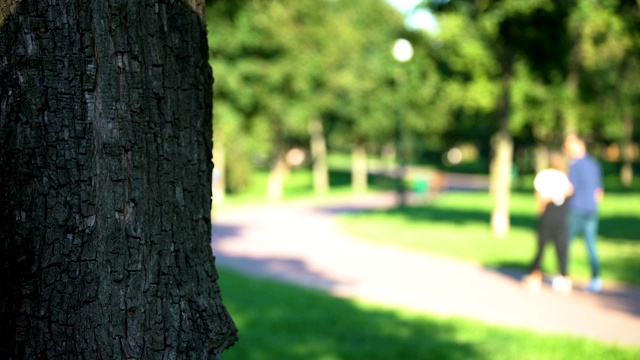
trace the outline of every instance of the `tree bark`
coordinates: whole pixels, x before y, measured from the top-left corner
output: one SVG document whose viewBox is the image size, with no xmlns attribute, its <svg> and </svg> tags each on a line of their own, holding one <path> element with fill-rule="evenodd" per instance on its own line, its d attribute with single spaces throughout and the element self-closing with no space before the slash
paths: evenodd
<svg viewBox="0 0 640 360">
<path fill-rule="evenodd" d="M 183 358 L 215 358 L 236 341 L 236 328 L 221 300 L 210 242 L 212 75 L 209 67 L 205 25 L 198 13 L 181 1 L 163 3 L 117 0 L 89 1 L 32 0 L 21 2 L 5 17 L 0 32 L 0 211 L 0 258 L 2 289 L 0 293 L 0 358 L 134 359 Z"/>
<path fill-rule="evenodd" d="M 321 119 L 317 118 L 312 118 L 309 122 L 309 128 L 313 173 L 313 183 L 315 194 L 322 195 L 328 193 L 329 189 L 329 171 L 327 161 L 327 146 Z"/>
</svg>

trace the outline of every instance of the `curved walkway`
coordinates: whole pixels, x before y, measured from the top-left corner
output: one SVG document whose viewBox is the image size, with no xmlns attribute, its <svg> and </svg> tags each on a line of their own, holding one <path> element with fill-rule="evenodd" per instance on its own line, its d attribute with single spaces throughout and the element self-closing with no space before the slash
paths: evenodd
<svg viewBox="0 0 640 360">
<path fill-rule="evenodd" d="M 361 299 L 390 306 L 396 306 L 443 316 L 457 316 L 475 319 L 489 323 L 534 329 L 542 332 L 567 333 L 625 344 L 640 345 L 640 290 L 633 288 L 605 288 L 601 294 L 592 294 L 577 290 L 567 297 L 545 289 L 534 295 L 525 290 L 518 281 L 520 274 L 500 272 L 470 263 L 440 256 L 413 252 L 389 246 L 369 243 L 342 232 L 337 227 L 332 218 L 339 212 L 367 208 L 392 206 L 395 198 L 390 193 L 371 196 L 362 196 L 316 205 L 302 202 L 229 208 L 217 213 L 213 222 L 213 248 L 217 264 L 256 276 L 262 276 L 320 289 L 336 296 Z"/>
</svg>

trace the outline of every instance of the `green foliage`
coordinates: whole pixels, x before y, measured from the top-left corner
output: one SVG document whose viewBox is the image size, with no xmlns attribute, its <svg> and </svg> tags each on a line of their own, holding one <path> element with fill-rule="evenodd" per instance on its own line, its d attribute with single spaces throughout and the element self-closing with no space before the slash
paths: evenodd
<svg viewBox="0 0 640 360">
<path fill-rule="evenodd" d="M 520 60 L 515 63 L 514 68 L 514 75 L 511 92 L 511 102 L 513 105 L 512 115 L 510 123 L 510 127 L 514 134 L 519 135 L 530 129 L 535 139 L 542 143 L 547 143 L 552 139 L 554 134 L 562 133 L 563 128 L 562 124 L 558 122 L 558 114 L 561 110 L 560 108 L 562 101 L 558 102 L 557 99 L 562 99 L 564 95 L 561 81 L 555 81 L 551 84 L 545 83 L 531 73 L 531 70 L 524 61 Z"/>
<path fill-rule="evenodd" d="M 307 124 L 310 117 L 322 119 L 330 150 L 346 150 L 358 141 L 373 152 L 396 141 L 401 128 L 411 154 L 418 154 L 422 149 L 443 152 L 460 142 L 471 142 L 484 149 L 489 146 L 489 137 L 501 126 L 510 130 L 519 146 L 554 142 L 575 120 L 580 131 L 591 135 L 599 142 L 639 141 L 640 133 L 640 10 L 637 0 L 578 0 L 424 1 L 422 5 L 431 8 L 438 22 L 437 32 L 409 31 L 404 28 L 402 15 L 384 0 L 326 1 L 245 0 L 232 2 L 208 1 L 208 24 L 212 63 L 216 80 L 215 89 L 214 125 L 218 143 L 233 147 L 236 159 L 227 163 L 232 166 L 245 159 L 241 167 L 264 167 L 270 163 L 277 151 L 308 143 Z M 391 56 L 391 47 L 398 36 L 410 39 L 416 52 L 408 63 L 399 63 Z M 508 113 L 508 126 L 500 123 L 501 113 Z M 243 176 L 237 176 L 239 183 L 236 189 L 244 186 Z M 502 101 L 506 90 L 508 106 Z"/>
<path fill-rule="evenodd" d="M 443 318 L 332 297 L 323 293 L 262 279 L 250 278 L 221 268 L 219 282 L 224 298 L 225 304 L 238 326 L 240 341 L 221 356 L 223 360 L 244 359 L 266 360 L 313 359 L 335 360 L 360 359 L 440 359 L 444 360 L 481 359 L 491 360 L 502 359 L 636 359 L 640 354 L 640 349 L 616 346 L 566 335 L 543 335 L 531 331 L 493 326 L 458 318 Z"/>
</svg>

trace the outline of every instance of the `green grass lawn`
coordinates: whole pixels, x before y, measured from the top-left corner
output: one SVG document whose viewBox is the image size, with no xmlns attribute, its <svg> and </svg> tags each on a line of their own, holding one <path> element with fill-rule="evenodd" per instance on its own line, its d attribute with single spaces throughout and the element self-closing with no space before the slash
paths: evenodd
<svg viewBox="0 0 640 360">
<path fill-rule="evenodd" d="M 498 239 L 493 236 L 489 227 L 491 200 L 486 192 L 453 192 L 442 194 L 432 205 L 400 208 L 383 211 L 371 211 L 341 215 L 339 221 L 342 228 L 351 233 L 372 241 L 392 244 L 414 250 L 441 254 L 473 261 L 491 267 L 514 267 L 527 269 L 533 259 L 536 242 L 536 219 L 534 199 L 530 193 L 514 193 L 511 201 L 511 214 L 512 228 L 508 238 Z M 600 236 L 598 240 L 598 247 L 605 280 L 640 285 L 640 193 L 608 193 L 601 207 Z M 584 244 L 581 238 L 577 238 L 572 245 L 570 255 L 570 269 L 572 277 L 585 280 L 590 277 L 590 270 Z M 556 273 L 557 265 L 553 248 L 548 246 L 543 266 L 548 273 Z"/>
<path fill-rule="evenodd" d="M 293 359 L 315 360 L 378 359 L 546 359 L 640 359 L 640 348 L 621 347 L 567 335 L 543 335 L 531 331 L 493 326 L 458 318 L 443 318 L 387 308 L 332 297 L 318 291 L 306 289 L 262 279 L 250 278 L 221 268 L 219 281 L 224 301 L 239 329 L 240 342 L 224 353 L 222 359 L 282 360 Z"/>
</svg>

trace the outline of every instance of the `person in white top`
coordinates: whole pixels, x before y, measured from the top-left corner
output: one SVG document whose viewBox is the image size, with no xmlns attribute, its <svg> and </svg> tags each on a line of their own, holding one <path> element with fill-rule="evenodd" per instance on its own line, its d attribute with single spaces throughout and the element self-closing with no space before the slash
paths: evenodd
<svg viewBox="0 0 640 360">
<path fill-rule="evenodd" d="M 532 291 L 539 291 L 542 283 L 543 275 L 541 268 L 541 262 L 547 242 L 551 239 L 554 243 L 558 260 L 560 275 L 552 278 L 552 289 L 566 293 L 571 290 L 572 284 L 567 273 L 567 243 L 568 239 L 567 218 L 568 209 L 566 200 L 573 192 L 573 187 L 566 174 L 566 160 L 562 154 L 553 152 L 550 157 L 551 168 L 539 172 L 534 179 L 534 186 L 536 197 L 537 210 L 539 215 L 537 233 L 538 240 L 536 253 L 531 268 L 530 274 L 524 278 L 525 285 Z"/>
</svg>

